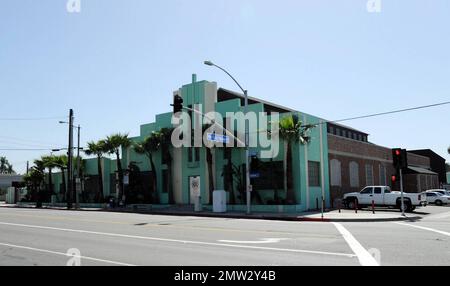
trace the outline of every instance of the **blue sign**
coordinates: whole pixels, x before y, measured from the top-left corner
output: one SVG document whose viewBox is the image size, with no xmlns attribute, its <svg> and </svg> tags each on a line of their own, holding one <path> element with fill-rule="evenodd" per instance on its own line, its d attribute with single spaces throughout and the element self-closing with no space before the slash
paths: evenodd
<svg viewBox="0 0 450 286">
<path fill-rule="evenodd" d="M 210 141 L 215 142 L 228 144 L 229 142 L 229 136 L 214 134 L 216 133 L 208 133 L 207 135 L 207 139 Z"/>
<path fill-rule="evenodd" d="M 255 173 L 251 173 L 250 172 L 249 177 L 253 179 L 254 178 L 259 178 L 260 177 L 260 173 L 258 172 L 253 172 Z"/>
</svg>

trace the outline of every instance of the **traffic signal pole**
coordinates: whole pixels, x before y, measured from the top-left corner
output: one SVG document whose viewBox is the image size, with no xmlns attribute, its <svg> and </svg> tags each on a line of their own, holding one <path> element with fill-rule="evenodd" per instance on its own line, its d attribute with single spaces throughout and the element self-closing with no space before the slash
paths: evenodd
<svg viewBox="0 0 450 286">
<path fill-rule="evenodd" d="M 403 185 L 402 172 L 402 168 L 399 168 L 400 181 L 401 197 L 401 204 L 402 216 L 405 216 L 404 207 L 404 196 Z"/>
</svg>

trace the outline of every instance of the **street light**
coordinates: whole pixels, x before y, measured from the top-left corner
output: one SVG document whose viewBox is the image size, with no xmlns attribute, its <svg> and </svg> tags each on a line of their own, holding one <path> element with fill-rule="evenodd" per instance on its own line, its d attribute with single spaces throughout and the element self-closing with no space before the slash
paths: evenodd
<svg viewBox="0 0 450 286">
<path fill-rule="evenodd" d="M 246 187 L 247 209 L 247 214 L 251 214 L 251 198 L 250 187 L 249 164 L 249 128 L 247 120 L 245 120 L 245 154 L 246 176 Z M 238 86 L 242 91 L 244 94 L 245 103 L 244 110 L 244 115 L 246 115 L 248 111 L 248 97 L 247 90 L 245 90 L 231 74 L 223 68 L 217 65 L 210 61 L 204 61 L 204 64 L 209 66 L 213 66 L 221 70 L 227 74 Z"/>
</svg>

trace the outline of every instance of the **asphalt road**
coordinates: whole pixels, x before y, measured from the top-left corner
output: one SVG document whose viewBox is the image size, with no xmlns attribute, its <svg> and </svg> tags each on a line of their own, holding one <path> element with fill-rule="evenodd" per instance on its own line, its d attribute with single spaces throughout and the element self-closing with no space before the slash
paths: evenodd
<svg viewBox="0 0 450 286">
<path fill-rule="evenodd" d="M 197 217 L 185 217 L 102 212 L 0 208 L 0 265 L 112 265 L 157 265 L 162 266 L 215 265 L 242 265 L 246 266 L 271 265 L 411 265 L 450 265 L 450 207 L 429 206 L 425 209 L 428 214 L 418 221 L 412 222 L 354 222 L 350 223 L 314 222 L 295 222 Z"/>
</svg>

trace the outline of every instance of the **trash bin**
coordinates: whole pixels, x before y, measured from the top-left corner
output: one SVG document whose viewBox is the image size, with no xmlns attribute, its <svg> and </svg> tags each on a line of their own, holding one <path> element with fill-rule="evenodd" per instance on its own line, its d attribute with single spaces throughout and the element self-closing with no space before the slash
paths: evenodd
<svg viewBox="0 0 450 286">
<path fill-rule="evenodd" d="M 213 212 L 218 213 L 222 213 L 227 211 L 226 202 L 226 191 L 222 190 L 216 190 L 214 191 L 213 192 Z"/>
</svg>

